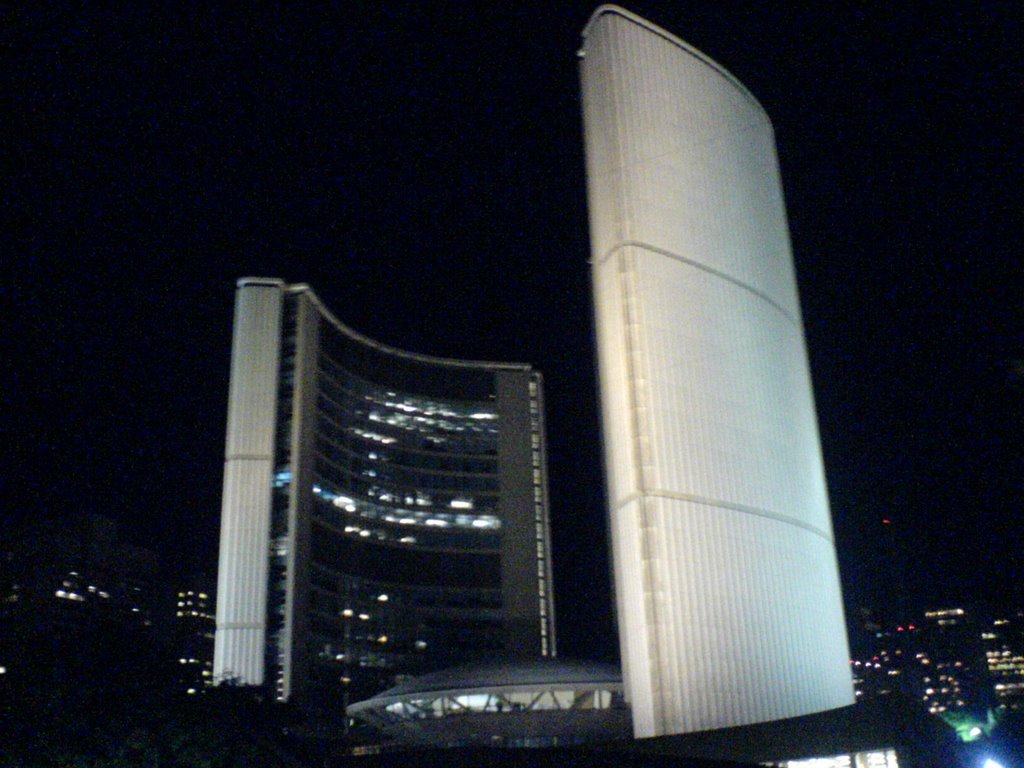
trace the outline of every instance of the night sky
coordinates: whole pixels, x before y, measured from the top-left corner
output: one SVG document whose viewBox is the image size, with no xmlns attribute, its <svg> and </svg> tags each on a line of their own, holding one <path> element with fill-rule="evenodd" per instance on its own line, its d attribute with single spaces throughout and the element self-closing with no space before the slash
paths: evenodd
<svg viewBox="0 0 1024 768">
<path fill-rule="evenodd" d="M 3 14 L 8 173 L 4 174 L 5 309 L 8 314 L 4 427 L 12 454 L 3 482 L 9 520 L 99 512 L 121 521 L 126 538 L 159 550 L 171 575 L 215 570 L 234 283 L 249 274 L 309 283 L 344 323 L 386 344 L 437 356 L 531 362 L 545 374 L 559 640 L 563 654 L 614 658 L 594 367 L 584 170 L 576 52 L 592 3 L 537 4 L 421 3 L 324 4 L 315 10 L 232 10 L 173 4 L 84 11 L 60 6 Z M 1021 528 L 1024 418 L 1024 289 L 1019 258 L 1021 23 L 1012 3 L 960 4 L 951 12 L 911 12 L 897 4 L 823 4 L 813 13 L 784 13 L 750 4 L 636 2 L 629 8 L 680 36 L 728 68 L 760 99 L 776 127 L 848 614 L 865 605 L 894 614 L 903 580 L 907 608 L 965 600 L 1021 602 L 1024 577 Z"/>
</svg>

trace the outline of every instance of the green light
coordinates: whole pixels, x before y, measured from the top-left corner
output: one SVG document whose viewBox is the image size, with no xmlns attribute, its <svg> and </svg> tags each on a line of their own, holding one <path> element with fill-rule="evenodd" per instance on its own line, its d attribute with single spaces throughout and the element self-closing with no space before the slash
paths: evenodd
<svg viewBox="0 0 1024 768">
<path fill-rule="evenodd" d="M 996 724 L 996 718 L 990 709 L 985 719 L 981 719 L 971 713 L 963 711 L 950 711 L 938 715 L 955 730 L 957 736 L 962 742 L 969 743 L 991 735 L 992 731 Z"/>
</svg>

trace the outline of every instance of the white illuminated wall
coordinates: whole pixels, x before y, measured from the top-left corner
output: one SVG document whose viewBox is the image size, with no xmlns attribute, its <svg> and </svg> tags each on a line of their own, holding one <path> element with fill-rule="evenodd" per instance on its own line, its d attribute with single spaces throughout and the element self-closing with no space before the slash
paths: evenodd
<svg viewBox="0 0 1024 768">
<path fill-rule="evenodd" d="M 757 100 L 719 66 L 672 35 L 621 9 L 602 5 L 585 30 L 581 64 L 599 369 L 616 594 L 624 679 L 638 737 L 687 732 L 786 718 L 853 703 L 848 651 L 826 488 L 772 127 Z"/>
<path fill-rule="evenodd" d="M 218 683 L 228 679 L 250 686 L 264 683 L 264 666 L 269 542 L 274 443 L 283 283 L 274 280 L 240 279 L 236 297 L 221 524 L 213 679 Z"/>
</svg>

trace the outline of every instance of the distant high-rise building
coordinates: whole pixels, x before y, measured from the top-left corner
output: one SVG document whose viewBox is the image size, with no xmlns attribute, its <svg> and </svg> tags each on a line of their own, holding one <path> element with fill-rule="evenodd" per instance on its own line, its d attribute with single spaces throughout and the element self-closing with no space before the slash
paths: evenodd
<svg viewBox="0 0 1024 768">
<path fill-rule="evenodd" d="M 993 691 L 995 705 L 1001 710 L 1024 713 L 1024 610 L 1004 610 L 998 611 L 993 618 L 989 619 L 981 634 L 990 681 Z"/>
<path fill-rule="evenodd" d="M 931 662 L 925 659 L 926 654 L 919 654 L 915 639 L 920 628 L 917 623 L 907 623 L 890 627 L 872 620 L 863 629 L 871 635 L 860 637 L 861 652 L 850 662 L 856 697 L 860 701 L 899 692 L 915 700 L 921 700 L 922 691 L 918 689 L 922 676 L 918 669 L 926 669 Z"/>
<path fill-rule="evenodd" d="M 992 705 L 992 697 L 981 639 L 981 627 L 973 612 L 961 607 L 950 607 L 925 611 L 923 619 L 912 633 L 911 638 L 915 664 L 913 668 L 916 673 L 907 678 L 911 685 L 915 684 L 923 702 L 933 714 L 966 708 L 984 710 Z"/>
<path fill-rule="evenodd" d="M 1007 711 L 1024 711 L 1024 611 L 1001 607 L 955 606 L 926 610 L 921 618 L 894 626 L 876 627 L 870 651 L 851 662 L 858 700 L 898 692 L 923 704 L 931 714 L 943 715 L 966 711 L 977 715 L 991 708 Z"/>
<path fill-rule="evenodd" d="M 722 67 L 675 36 L 620 8 L 602 5 L 585 28 L 581 64 L 598 356 L 613 560 L 624 679 L 637 737 L 677 733 L 773 720 L 839 707 L 853 702 L 841 593 L 800 310 L 771 121 L 755 98 Z"/>
<path fill-rule="evenodd" d="M 337 321 L 306 285 L 286 285 L 281 280 L 252 278 L 238 281 L 233 344 L 217 600 L 214 679 L 272 686 L 281 700 L 296 696 L 337 703 L 365 698 L 393 685 L 396 679 L 492 655 L 554 656 L 555 646 L 541 379 L 528 365 L 446 360 L 398 351 L 361 336 Z"/>
<path fill-rule="evenodd" d="M 211 594 L 201 589 L 182 589 L 177 592 L 173 626 L 173 642 L 177 663 L 177 683 L 180 690 L 188 694 L 197 694 L 213 684 L 212 674 L 215 625 L 215 606 Z"/>
</svg>

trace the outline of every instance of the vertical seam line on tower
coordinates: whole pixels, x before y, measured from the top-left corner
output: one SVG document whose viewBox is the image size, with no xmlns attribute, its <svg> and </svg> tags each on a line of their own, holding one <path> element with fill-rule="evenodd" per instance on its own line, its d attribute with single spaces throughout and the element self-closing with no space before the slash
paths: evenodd
<svg viewBox="0 0 1024 768">
<path fill-rule="evenodd" d="M 648 626 L 646 654 L 654 663 L 653 675 L 649 670 L 649 677 L 660 675 L 661 665 L 660 656 L 661 640 L 656 605 L 650 547 L 648 536 L 649 523 L 646 497 L 646 474 L 644 464 L 643 431 L 641 426 L 638 400 L 640 392 L 636 379 L 636 369 L 635 353 L 639 353 L 639 340 L 634 340 L 634 330 L 637 330 L 631 278 L 635 278 L 635 272 L 627 268 L 627 253 L 620 252 L 619 264 L 620 290 L 622 294 L 625 328 L 628 390 L 630 398 L 631 423 L 634 442 L 634 467 L 641 492 L 638 499 L 641 528 L 639 537 L 645 584 L 641 585 L 641 599 L 647 593 L 647 599 L 652 601 L 652 620 Z M 618 166 L 619 170 L 618 201 L 624 228 L 630 225 L 629 213 L 626 209 L 625 188 L 626 184 L 624 154 L 623 120 L 619 104 L 614 104 L 615 145 L 619 160 Z M 658 705 L 657 719 L 663 719 L 665 706 L 663 698 L 660 694 L 656 698 Z M 612 45 L 622 45 L 621 39 L 613 38 Z M 609 63 L 608 70 L 609 79 L 613 76 L 613 68 Z M 625 236 L 627 232 L 621 232 L 619 236 Z M 649 678 L 649 685 L 654 683 Z"/>
</svg>

